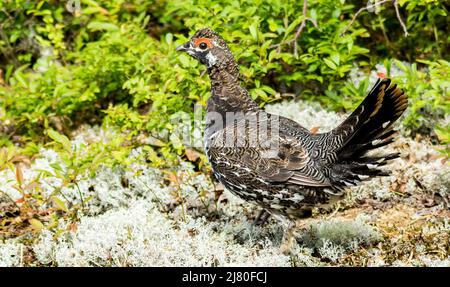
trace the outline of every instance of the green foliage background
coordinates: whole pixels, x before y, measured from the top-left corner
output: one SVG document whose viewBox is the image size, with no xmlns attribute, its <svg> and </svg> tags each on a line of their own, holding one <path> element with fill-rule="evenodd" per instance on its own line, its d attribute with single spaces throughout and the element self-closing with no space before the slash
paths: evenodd
<svg viewBox="0 0 450 287">
<path fill-rule="evenodd" d="M 436 121 L 448 115 L 450 110 L 449 87 L 450 57 L 448 1 L 419 0 L 405 0 L 397 1 L 410 36 L 405 37 L 391 2 L 381 6 L 371 13 L 366 11 L 361 14 L 346 33 L 342 34 L 357 10 L 368 4 L 364 1 L 342 0 L 309 0 L 306 18 L 310 18 L 297 41 L 297 54 L 292 44 L 298 27 L 305 17 L 302 13 L 302 1 L 282 1 L 212 0 L 206 1 L 80 0 L 81 10 L 70 13 L 66 5 L 76 1 L 48 1 L 7 0 L 0 2 L 0 146 L 21 148 L 23 153 L 30 155 L 36 153 L 41 145 L 56 141 L 48 132 L 54 130 L 70 136 L 72 131 L 83 123 L 105 125 L 117 129 L 124 135 L 121 141 L 114 141 L 113 147 L 96 147 L 101 151 L 109 150 L 119 160 L 125 160 L 127 149 L 140 143 L 136 139 L 139 134 L 154 134 L 158 143 L 147 147 L 150 161 L 157 165 L 171 165 L 184 151 L 185 146 L 167 136 L 161 136 L 161 131 L 172 131 L 175 127 L 170 117 L 182 111 L 192 114 L 195 104 L 205 105 L 210 90 L 208 78 L 196 61 L 175 51 L 176 46 L 184 42 L 196 29 L 208 26 L 218 31 L 229 43 L 240 64 L 245 86 L 261 105 L 282 99 L 285 93 L 294 94 L 296 98 L 320 102 L 332 110 L 351 111 L 364 96 L 368 87 L 368 79 L 356 87 L 347 80 L 351 68 L 358 67 L 369 72 L 378 63 L 383 63 L 389 69 L 394 62 L 406 75 L 393 80 L 401 82 L 411 100 L 410 111 L 403 121 L 412 135 L 419 134 L 448 145 L 450 135 L 449 126 L 435 126 Z M 403 60 L 413 65 L 404 65 Z"/>
</svg>

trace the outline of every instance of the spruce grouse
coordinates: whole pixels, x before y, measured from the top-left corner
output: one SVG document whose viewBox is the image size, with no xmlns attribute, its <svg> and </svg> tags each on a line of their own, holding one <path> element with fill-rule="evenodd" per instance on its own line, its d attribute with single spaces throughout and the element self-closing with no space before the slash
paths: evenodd
<svg viewBox="0 0 450 287">
<path fill-rule="evenodd" d="M 379 79 L 375 85 L 364 100 L 346 120 L 330 132 L 313 134 L 296 122 L 287 118 L 266 113 L 251 99 L 247 90 L 240 85 L 238 65 L 225 41 L 216 33 L 208 28 L 200 30 L 186 43 L 176 49 L 186 52 L 206 66 L 210 77 L 212 94 L 207 103 L 205 138 L 205 150 L 211 164 L 215 176 L 229 191 L 247 201 L 255 203 L 270 213 L 290 220 L 310 216 L 312 207 L 325 207 L 343 198 L 345 187 L 352 186 L 377 176 L 389 175 L 389 172 L 378 169 L 389 161 L 398 157 L 399 153 L 394 153 L 377 156 L 367 156 L 367 152 L 393 142 L 396 133 L 393 129 L 394 122 L 400 117 L 407 107 L 407 95 L 388 79 Z"/>
</svg>

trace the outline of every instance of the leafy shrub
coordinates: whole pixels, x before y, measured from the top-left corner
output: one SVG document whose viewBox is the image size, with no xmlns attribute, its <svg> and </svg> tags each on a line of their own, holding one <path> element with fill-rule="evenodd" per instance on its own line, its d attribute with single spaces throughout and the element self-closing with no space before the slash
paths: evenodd
<svg viewBox="0 0 450 287">
<path fill-rule="evenodd" d="M 441 119 L 450 114 L 450 81 L 448 80 L 450 76 L 450 62 L 443 60 L 439 60 L 434 62 L 423 60 L 419 60 L 419 62 L 427 65 L 427 71 L 419 71 L 415 63 L 409 66 L 404 65 L 397 61 L 396 64 L 406 73 L 398 80 L 403 80 L 404 84 L 403 87 L 411 99 L 412 104 L 404 122 L 405 126 L 411 130 L 413 134 L 419 133 L 426 135 L 434 135 L 436 129 L 449 132 L 449 127 L 448 123 L 444 126 L 439 126 L 446 124 Z"/>
<path fill-rule="evenodd" d="M 446 23 L 447 5 L 439 1 L 404 0 L 398 2 L 410 36 L 405 38 L 392 4 L 380 5 L 371 13 L 365 11 L 349 26 L 352 18 L 361 5 L 359 1 L 310 0 L 304 16 L 302 4 L 297 1 L 251 1 L 247 0 L 173 1 L 112 0 L 81 1 L 81 10 L 70 13 L 61 1 L 44 1 L 8 0 L 0 3 L 2 28 L 0 35 L 1 63 L 0 98 L 1 144 L 51 141 L 43 132 L 50 128 L 69 135 L 72 129 L 84 123 L 109 125 L 119 127 L 131 141 L 140 133 L 150 134 L 160 141 L 152 153 L 153 162 L 158 162 L 157 157 L 168 159 L 168 164 L 184 151 L 184 145 L 168 135 L 178 128 L 172 117 L 183 112 L 192 115 L 194 104 L 204 105 L 209 94 L 209 81 L 196 61 L 175 51 L 176 45 L 182 43 L 197 28 L 209 26 L 220 32 L 229 43 L 240 64 L 244 82 L 253 98 L 262 104 L 281 99 L 285 93 L 292 93 L 298 98 L 317 101 L 334 110 L 350 110 L 361 100 L 369 86 L 366 80 L 356 87 L 348 83 L 347 78 L 351 70 L 355 67 L 368 71 L 376 64 L 384 61 L 391 62 L 392 57 L 414 63 L 409 67 L 405 67 L 405 87 L 411 99 L 411 112 L 404 122 L 412 132 L 428 134 L 435 128 L 429 123 L 423 124 L 431 113 L 438 119 L 448 114 L 448 61 L 448 28 Z M 437 127 L 441 134 L 447 127 Z M 303 23 L 304 27 L 300 34 L 298 29 Z"/>
</svg>

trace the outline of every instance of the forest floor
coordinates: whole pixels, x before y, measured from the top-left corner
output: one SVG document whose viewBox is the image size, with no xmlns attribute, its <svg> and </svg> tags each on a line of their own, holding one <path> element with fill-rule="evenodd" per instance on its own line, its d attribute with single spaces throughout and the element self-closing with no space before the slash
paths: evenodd
<svg viewBox="0 0 450 287">
<path fill-rule="evenodd" d="M 26 232 L 8 229 L 5 225 L 0 231 L 0 266 L 390 266 L 450 266 L 450 166 L 432 144 L 422 139 L 411 140 L 400 127 L 401 136 L 387 150 L 400 152 L 402 156 L 385 167 L 393 172 L 391 176 L 372 180 L 357 187 L 348 188 L 347 198 L 328 210 L 314 210 L 313 217 L 304 220 L 304 229 L 296 231 L 297 240 L 289 257 L 280 252 L 280 244 L 283 232 L 283 224 L 271 217 L 265 225 L 249 228 L 259 208 L 241 200 L 211 181 L 209 176 L 195 171 L 191 163 L 183 162 L 169 172 L 150 167 L 145 161 L 142 150 L 137 149 L 132 152 L 132 163 L 129 167 L 102 168 L 96 172 L 94 177 L 81 180 L 76 188 L 67 188 L 60 191 L 68 202 L 67 207 L 84 205 L 76 214 L 77 220 L 72 217 L 62 217 L 49 228 Z M 343 119 L 343 115 L 323 110 L 319 106 L 298 102 L 284 102 L 267 106 L 266 110 L 292 118 L 308 128 L 319 128 L 319 132 L 327 131 Z M 12 170 L 2 170 L 0 174 L 0 217 L 14 213 L 22 195 L 12 185 L 17 176 Z M 41 156 L 23 170 L 23 181 L 26 185 L 41 171 L 54 172 L 54 164 L 61 161 L 57 153 L 50 149 L 41 150 Z M 96 128 L 84 127 L 73 140 L 74 144 L 104 137 L 109 132 Z M 42 189 L 49 193 L 53 192 L 52 186 L 59 179 L 49 176 L 41 180 Z"/>
</svg>

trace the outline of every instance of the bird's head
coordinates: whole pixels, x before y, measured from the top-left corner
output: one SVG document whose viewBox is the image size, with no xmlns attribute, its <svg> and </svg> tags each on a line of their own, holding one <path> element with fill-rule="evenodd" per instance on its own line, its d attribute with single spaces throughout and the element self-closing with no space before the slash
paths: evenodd
<svg viewBox="0 0 450 287">
<path fill-rule="evenodd" d="M 203 64 L 210 68 L 214 66 L 220 67 L 221 66 L 225 66 L 231 61 L 229 60 L 235 61 L 228 47 L 223 39 L 215 32 L 209 28 L 204 28 L 197 31 L 188 42 L 178 47 L 176 51 L 183 51 L 187 53 L 191 56 L 199 61 Z"/>
</svg>

